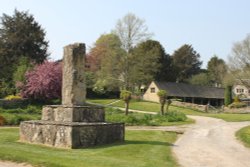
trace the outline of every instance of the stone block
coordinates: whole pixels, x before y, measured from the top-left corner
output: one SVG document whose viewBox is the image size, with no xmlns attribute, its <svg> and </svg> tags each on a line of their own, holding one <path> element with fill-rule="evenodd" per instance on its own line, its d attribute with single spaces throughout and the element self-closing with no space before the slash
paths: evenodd
<svg viewBox="0 0 250 167">
<path fill-rule="evenodd" d="M 125 131 L 123 123 L 81 123 L 77 122 L 67 123 L 58 123 L 51 121 L 25 121 L 20 124 L 20 141 L 32 143 L 37 144 L 43 144 L 49 146 L 64 148 L 83 148 L 113 143 L 116 142 L 124 142 L 124 133 Z"/>
<path fill-rule="evenodd" d="M 105 120 L 105 112 L 103 107 L 95 106 L 73 106 L 53 105 L 47 105 L 49 106 L 44 106 L 42 110 L 42 120 L 47 121 L 67 122 L 104 122 Z"/>
<path fill-rule="evenodd" d="M 62 90 L 62 104 L 65 105 L 69 106 L 78 105 L 83 105 L 85 104 L 86 94 L 85 75 L 84 71 L 85 65 L 84 67 L 85 61 L 85 44 L 81 43 L 76 43 L 64 47 L 63 65 L 63 69 Z"/>
</svg>

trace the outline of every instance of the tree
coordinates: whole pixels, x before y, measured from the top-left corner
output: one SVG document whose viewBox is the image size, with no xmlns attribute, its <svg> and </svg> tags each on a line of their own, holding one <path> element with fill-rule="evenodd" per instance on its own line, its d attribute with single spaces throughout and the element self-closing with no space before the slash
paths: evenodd
<svg viewBox="0 0 250 167">
<path fill-rule="evenodd" d="M 208 74 L 204 72 L 200 73 L 196 75 L 194 75 L 189 79 L 189 83 L 195 85 L 208 86 L 212 85 L 211 84 Z"/>
<path fill-rule="evenodd" d="M 125 89 L 129 89 L 130 85 L 129 80 L 130 80 L 129 75 L 130 62 L 129 61 L 131 56 L 131 52 L 134 46 L 139 43 L 144 41 L 148 39 L 152 36 L 152 34 L 148 32 L 148 28 L 146 25 L 144 20 L 143 20 L 131 13 L 129 13 L 121 19 L 119 19 L 113 32 L 115 34 L 118 36 L 122 44 L 122 48 L 126 51 L 126 53 L 123 59 L 124 69 L 122 75 L 123 73 L 124 85 Z"/>
<path fill-rule="evenodd" d="M 90 71 L 91 71 L 95 72 L 96 76 L 96 81 L 94 85 L 94 90 L 98 92 L 103 92 L 118 89 L 123 83 L 121 79 L 118 78 L 121 76 L 122 69 L 121 58 L 124 53 L 124 51 L 121 47 L 121 43 L 119 39 L 116 35 L 112 34 L 105 34 L 100 36 L 100 38 L 96 41 L 95 46 L 91 49 L 88 57 L 88 61 L 90 65 Z"/>
<path fill-rule="evenodd" d="M 235 43 L 232 48 L 232 52 L 229 58 L 229 62 L 231 62 L 230 64 L 230 68 L 234 70 L 239 69 L 249 68 L 250 66 L 250 34 L 248 34 L 244 40 Z"/>
<path fill-rule="evenodd" d="M 132 93 L 131 92 L 126 90 L 122 90 L 120 94 L 120 98 L 125 102 L 125 115 L 128 115 L 129 105 L 129 101 L 130 103 Z"/>
<path fill-rule="evenodd" d="M 61 97 L 62 79 L 62 66 L 60 62 L 51 62 L 47 61 L 42 64 L 38 65 L 35 66 L 33 70 L 26 73 L 26 82 L 23 87 L 21 93 L 22 97 L 38 100 L 47 101 L 53 99 L 59 98 Z"/>
<path fill-rule="evenodd" d="M 159 100 L 161 107 L 161 115 L 164 115 L 164 106 L 166 102 L 167 94 L 168 93 L 164 90 L 160 90 L 157 92 L 158 98 L 159 96 Z"/>
<path fill-rule="evenodd" d="M 16 69 L 16 65 L 21 57 L 25 57 L 29 59 L 29 62 L 41 63 L 46 60 L 49 55 L 47 51 L 48 45 L 48 41 L 45 40 L 45 32 L 39 24 L 35 20 L 33 16 L 27 12 L 22 12 L 15 10 L 13 16 L 8 16 L 10 15 L 5 14 L 1 17 L 0 38 L 0 62 L 1 60 L 0 69 L 0 78 L 4 78 L 7 82 L 12 81 L 13 74 Z"/>
<path fill-rule="evenodd" d="M 190 78 L 191 76 L 199 73 L 200 71 L 200 67 L 202 63 L 199 59 L 200 59 L 200 55 L 195 51 L 191 45 L 189 45 L 185 44 L 177 50 L 176 50 L 172 56 L 173 64 L 175 71 L 175 72 L 177 75 L 177 81 L 183 82 Z"/>
<path fill-rule="evenodd" d="M 161 74 L 163 70 L 164 66 L 164 61 L 167 61 L 168 58 L 163 47 L 162 46 L 158 41 L 151 40 L 147 40 L 147 41 L 141 43 L 136 46 L 131 53 L 130 68 L 129 72 L 130 76 L 130 82 L 134 85 L 136 85 L 140 87 L 142 85 L 147 85 L 153 80 L 160 80 Z"/>
<path fill-rule="evenodd" d="M 225 96 L 224 94 L 225 98 L 225 103 L 224 101 L 225 105 L 226 106 L 227 106 L 232 103 L 232 87 L 230 86 L 226 86 L 225 91 Z"/>
<path fill-rule="evenodd" d="M 223 82 L 223 80 L 227 72 L 227 66 L 224 60 L 219 58 L 215 55 L 216 56 L 213 56 L 210 60 L 207 65 L 208 75 L 209 79 L 210 79 L 212 84 L 217 85 L 221 85 Z"/>
</svg>

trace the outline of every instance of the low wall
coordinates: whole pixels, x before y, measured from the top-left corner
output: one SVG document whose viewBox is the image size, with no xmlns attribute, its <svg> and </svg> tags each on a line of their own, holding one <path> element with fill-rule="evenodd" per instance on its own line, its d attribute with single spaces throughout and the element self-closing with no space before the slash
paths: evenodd
<svg viewBox="0 0 250 167">
<path fill-rule="evenodd" d="M 173 105 L 183 107 L 189 108 L 202 111 L 205 112 L 207 111 L 207 105 L 202 105 L 191 103 L 182 102 L 178 101 L 172 101 L 171 105 Z"/>
<path fill-rule="evenodd" d="M 226 113 L 250 113 L 250 107 L 238 108 L 232 108 L 224 107 L 224 110 L 222 110 Z"/>
</svg>

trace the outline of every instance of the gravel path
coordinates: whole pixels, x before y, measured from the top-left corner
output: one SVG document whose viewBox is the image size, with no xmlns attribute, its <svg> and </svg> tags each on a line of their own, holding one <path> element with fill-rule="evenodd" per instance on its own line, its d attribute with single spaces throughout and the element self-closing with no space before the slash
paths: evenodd
<svg viewBox="0 0 250 167">
<path fill-rule="evenodd" d="M 250 125 L 250 122 L 226 122 L 220 119 L 211 118 L 207 117 L 195 116 L 191 116 L 189 117 L 196 120 L 196 124 L 187 129 L 185 133 L 176 141 L 173 151 L 178 159 L 180 165 L 184 167 L 250 167 L 250 149 L 243 146 L 243 144 L 238 141 L 235 136 L 235 132 L 241 128 L 245 126 Z"/>
<path fill-rule="evenodd" d="M 22 163 L 20 164 L 12 162 L 6 161 L 0 161 L 0 167 L 32 167 L 32 166 Z"/>
</svg>

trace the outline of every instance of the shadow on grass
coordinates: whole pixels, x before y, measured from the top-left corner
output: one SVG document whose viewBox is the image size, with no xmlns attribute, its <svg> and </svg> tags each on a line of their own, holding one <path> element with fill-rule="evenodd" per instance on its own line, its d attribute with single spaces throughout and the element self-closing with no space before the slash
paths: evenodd
<svg viewBox="0 0 250 167">
<path fill-rule="evenodd" d="M 108 148 L 116 147 L 120 146 L 129 145 L 145 145 L 160 146 L 175 146 L 174 144 L 166 142 L 154 141 L 147 141 L 131 140 L 126 140 L 123 142 L 118 142 L 110 144 L 108 144 L 97 146 L 89 147 L 85 149 L 93 149 Z M 83 148 L 78 148 L 81 149 Z"/>
<path fill-rule="evenodd" d="M 137 144 L 152 145 L 168 146 L 174 146 L 174 144 L 166 142 L 154 141 L 142 141 L 130 140 L 126 140 L 124 144 L 124 145 Z"/>
</svg>

